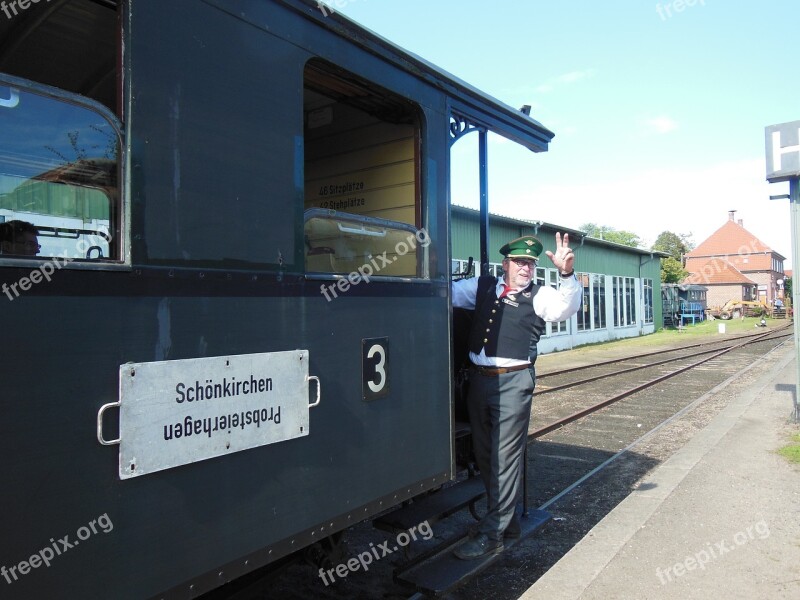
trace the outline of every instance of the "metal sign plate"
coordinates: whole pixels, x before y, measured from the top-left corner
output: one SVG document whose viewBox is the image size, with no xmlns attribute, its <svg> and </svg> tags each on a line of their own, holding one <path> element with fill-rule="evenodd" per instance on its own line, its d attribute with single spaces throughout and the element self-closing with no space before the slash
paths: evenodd
<svg viewBox="0 0 800 600">
<path fill-rule="evenodd" d="M 119 477 L 125 479 L 302 436 L 309 435 L 308 350 L 292 351 L 121 365 L 119 373 L 120 385 L 120 434 Z"/>
<path fill-rule="evenodd" d="M 800 176 L 800 121 L 794 121 L 765 127 L 766 178 L 771 183 L 789 180 Z"/>
</svg>

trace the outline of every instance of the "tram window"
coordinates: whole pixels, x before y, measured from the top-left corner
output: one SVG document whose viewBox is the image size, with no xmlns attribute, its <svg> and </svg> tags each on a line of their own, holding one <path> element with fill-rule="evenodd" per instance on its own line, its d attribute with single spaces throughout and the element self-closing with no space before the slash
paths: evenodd
<svg viewBox="0 0 800 600">
<path fill-rule="evenodd" d="M 379 276 L 422 277 L 425 273 L 422 250 L 429 241 L 421 223 L 419 167 L 420 127 L 417 107 L 406 99 L 320 60 L 312 60 L 306 66 L 304 74 L 305 227 L 304 232 L 306 270 L 312 272 L 347 274 L 369 263 Z M 371 260 L 381 256 L 389 256 L 391 264 Z"/>
<path fill-rule="evenodd" d="M 6 221 L 6 232 L 10 229 L 8 222 L 21 220 L 36 227 L 38 241 L 30 239 L 24 252 L 19 244 L 3 244 L 3 258 L 61 257 L 76 260 L 119 260 L 118 221 L 118 158 L 120 149 L 118 130 L 99 108 L 81 105 L 55 97 L 28 91 L 18 82 L 0 81 L 0 129 L 3 133 L 0 143 L 0 220 Z"/>
</svg>

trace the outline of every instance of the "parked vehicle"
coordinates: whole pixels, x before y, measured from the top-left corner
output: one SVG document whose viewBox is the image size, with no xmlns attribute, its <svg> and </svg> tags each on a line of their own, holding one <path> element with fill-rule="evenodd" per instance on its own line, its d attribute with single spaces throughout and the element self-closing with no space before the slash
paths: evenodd
<svg viewBox="0 0 800 600">
<path fill-rule="evenodd" d="M 763 302 L 757 301 L 731 300 L 721 307 L 713 307 L 709 309 L 709 315 L 714 318 L 719 318 L 723 320 L 727 320 L 744 317 L 763 316 L 770 313 L 769 307 Z"/>
</svg>

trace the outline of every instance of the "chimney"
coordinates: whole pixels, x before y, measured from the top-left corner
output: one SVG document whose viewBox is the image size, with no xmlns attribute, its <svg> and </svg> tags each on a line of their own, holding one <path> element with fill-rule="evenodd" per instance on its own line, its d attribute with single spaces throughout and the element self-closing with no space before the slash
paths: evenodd
<svg viewBox="0 0 800 600">
<path fill-rule="evenodd" d="M 739 226 L 743 226 L 743 219 L 740 219 L 737 221 Z"/>
<path fill-rule="evenodd" d="M 729 219 L 730 221 L 734 221 L 735 219 L 735 212 L 738 212 L 735 210 L 730 210 L 729 212 L 728 210 Z"/>
</svg>

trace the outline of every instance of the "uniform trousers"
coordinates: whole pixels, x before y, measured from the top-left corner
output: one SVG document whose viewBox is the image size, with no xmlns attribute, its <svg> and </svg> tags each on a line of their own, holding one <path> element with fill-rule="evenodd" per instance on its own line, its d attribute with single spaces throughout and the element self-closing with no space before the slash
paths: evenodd
<svg viewBox="0 0 800 600">
<path fill-rule="evenodd" d="M 532 395 L 534 383 L 529 369 L 492 376 L 482 374 L 476 369 L 471 369 L 467 404 L 472 431 L 473 448 L 477 464 L 487 492 L 487 513 L 478 526 L 479 532 L 487 535 L 490 539 L 501 540 L 505 531 L 512 519 L 520 492 L 524 450 L 527 440 Z"/>
</svg>

